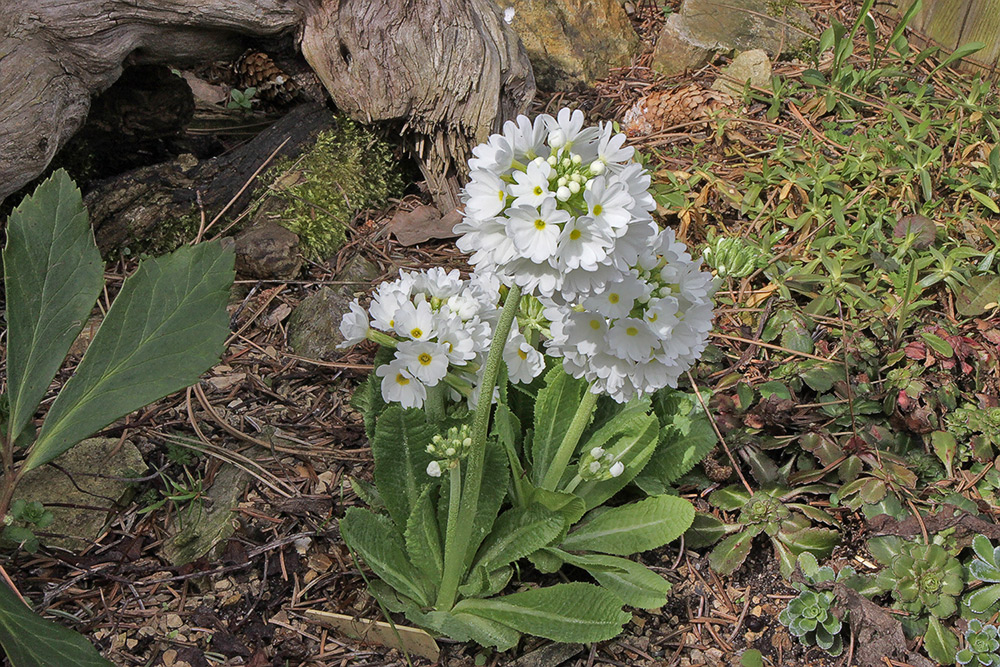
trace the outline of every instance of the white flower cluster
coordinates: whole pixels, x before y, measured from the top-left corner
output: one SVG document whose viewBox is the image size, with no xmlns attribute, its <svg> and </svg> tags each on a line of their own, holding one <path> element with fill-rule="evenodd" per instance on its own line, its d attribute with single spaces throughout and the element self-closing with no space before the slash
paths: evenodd
<svg viewBox="0 0 1000 667">
<path fill-rule="evenodd" d="M 481 271 L 495 273 L 507 284 L 516 284 L 540 298 L 552 323 L 547 352 L 563 357 L 567 373 L 590 380 L 594 393 L 607 393 L 619 402 L 675 384 L 705 348 L 712 318 L 712 280 L 669 230 L 661 233 L 649 214 L 656 206 L 649 192 L 650 178 L 642 166 L 631 161 L 634 149 L 623 146 L 626 138 L 605 124 L 584 129 L 584 114 L 563 109 L 556 118 L 542 114 L 533 123 L 522 115 L 473 150 L 470 181 L 463 194 L 465 217 L 454 229 L 461 234 L 459 249 L 473 253 L 470 261 Z"/>
<path fill-rule="evenodd" d="M 479 381 L 499 314 L 499 280 L 484 274 L 474 274 L 464 281 L 457 270 L 449 271 L 436 267 L 426 271 L 416 272 L 401 270 L 398 280 L 379 284 L 367 311 L 356 299 L 342 319 L 340 330 L 345 340 L 339 347 L 348 347 L 368 338 L 395 348 L 394 360 L 377 368 L 376 373 L 381 379 L 381 392 L 386 402 L 399 402 L 404 408 L 423 407 L 428 390 L 443 382 L 448 383 L 450 399 L 476 401 Z M 544 358 L 515 329 L 506 343 L 504 355 L 512 382 L 529 382 L 544 369 Z"/>
<path fill-rule="evenodd" d="M 490 136 L 487 142 L 476 147 L 469 162 L 471 179 L 461 196 L 465 205 L 464 218 L 454 229 L 463 236 L 457 241 L 460 250 L 473 253 L 470 262 L 482 271 L 498 274 L 506 284 L 517 284 L 527 292 L 555 298 L 591 293 L 628 270 L 658 230 L 650 215 L 656 205 L 648 191 L 651 180 L 641 165 L 630 162 L 635 149 L 624 146 L 625 134 L 615 134 L 610 124 L 584 128 L 584 113 L 562 109 L 556 118 L 543 114 L 531 122 L 525 115 L 504 124 L 503 133 Z"/>
<path fill-rule="evenodd" d="M 640 394 L 648 394 L 666 386 L 675 387 L 678 379 L 697 359 L 706 346 L 713 316 L 711 296 L 715 288 L 710 274 L 700 270 L 701 260 L 693 260 L 682 243 L 676 241 L 673 231 L 668 229 L 660 233 L 640 255 L 634 267 L 597 291 L 570 305 L 551 302 L 546 313 L 551 321 L 552 338 L 546 343 L 548 352 L 563 357 L 563 368 L 574 377 L 588 379 L 594 393 L 606 393 L 620 403 Z"/>
<path fill-rule="evenodd" d="M 620 476 L 624 471 L 624 464 L 615 458 L 613 454 L 600 447 L 594 447 L 579 460 L 579 475 L 582 479 L 590 481 L 602 481 Z"/>
</svg>

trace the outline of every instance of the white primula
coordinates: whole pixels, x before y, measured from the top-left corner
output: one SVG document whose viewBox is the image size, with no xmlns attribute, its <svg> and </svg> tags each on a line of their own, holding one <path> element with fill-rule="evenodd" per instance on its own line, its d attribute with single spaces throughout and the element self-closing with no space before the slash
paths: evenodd
<svg viewBox="0 0 1000 667">
<path fill-rule="evenodd" d="M 655 206 L 648 194 L 649 178 L 644 168 L 631 162 L 634 150 L 624 146 L 625 136 L 614 133 L 610 124 L 586 128 L 583 112 L 561 109 L 556 116 L 542 115 L 531 121 L 523 115 L 504 125 L 503 134 L 493 135 L 472 153 L 470 179 L 460 198 L 465 205 L 463 221 L 455 226 L 458 249 L 471 254 L 470 261 L 480 273 L 496 274 L 505 285 L 519 285 L 524 291 L 540 296 L 573 299 L 599 289 L 628 268 L 638 246 L 651 239 L 649 213 Z"/>
<path fill-rule="evenodd" d="M 398 344 L 396 352 L 396 358 L 404 363 L 408 372 L 426 385 L 434 386 L 446 376 L 449 366 L 448 347 L 445 343 L 424 341 L 403 341 Z"/>
<path fill-rule="evenodd" d="M 551 337 L 546 343 L 548 352 L 563 357 L 563 368 L 575 377 L 584 378 L 592 383 L 591 392 L 609 394 L 615 401 L 624 402 L 637 395 L 648 394 L 666 386 L 676 386 L 678 379 L 694 362 L 705 348 L 713 317 L 711 298 L 712 286 L 710 274 L 700 270 L 700 260 L 693 260 L 670 230 L 660 233 L 641 248 L 636 248 L 637 258 L 629 272 L 607 282 L 598 293 L 589 295 L 577 302 L 548 299 L 545 315 L 551 320 Z"/>
<path fill-rule="evenodd" d="M 393 349 L 392 362 L 378 367 L 383 398 L 388 402 L 397 402 L 406 407 L 423 407 L 428 391 L 439 392 L 456 400 L 465 401 L 475 392 L 493 335 L 493 329 L 499 317 L 500 283 L 495 277 L 475 275 L 464 281 L 459 272 L 438 267 L 423 272 L 401 271 L 398 280 L 385 282 L 377 286 L 367 313 L 356 300 L 342 319 L 341 330 L 349 345 L 369 338 Z M 447 380 L 448 387 L 440 386 Z"/>
<path fill-rule="evenodd" d="M 369 320 L 368 313 L 365 309 L 361 307 L 358 301 L 355 300 L 349 304 L 350 312 L 344 314 L 340 327 L 340 332 L 345 340 L 337 346 L 340 349 L 352 346 L 366 339 L 369 328 Z"/>
<path fill-rule="evenodd" d="M 508 340 L 503 352 L 503 358 L 507 367 L 509 380 L 516 384 L 528 384 L 545 370 L 545 363 L 543 355 L 526 341 L 523 335 L 515 332 Z"/>
<path fill-rule="evenodd" d="M 377 368 L 375 372 L 377 376 L 382 377 L 381 392 L 384 399 L 388 402 L 399 402 L 403 408 L 421 407 L 426 399 L 426 387 L 407 370 L 403 361 L 399 359 L 394 360 Z"/>
</svg>

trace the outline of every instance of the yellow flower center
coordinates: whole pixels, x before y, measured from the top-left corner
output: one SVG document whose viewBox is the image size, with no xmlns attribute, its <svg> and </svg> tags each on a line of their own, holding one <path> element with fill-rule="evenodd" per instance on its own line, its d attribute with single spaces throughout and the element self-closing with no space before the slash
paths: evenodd
<svg viewBox="0 0 1000 667">
<path fill-rule="evenodd" d="M 422 329 L 418 328 L 413 328 L 410 333 L 411 337 L 417 339 L 421 338 L 423 336 L 423 332 Z"/>
<path fill-rule="evenodd" d="M 577 229 L 573 229 L 570 233 L 569 238 L 574 241 L 578 239 L 582 236 L 582 233 Z"/>
<path fill-rule="evenodd" d="M 503 202 L 505 198 L 505 191 L 502 190 L 498 192 L 498 197 L 499 201 Z"/>
<path fill-rule="evenodd" d="M 524 351 L 520 349 L 517 350 L 518 355 L 522 360 L 526 360 L 527 358 L 527 353 Z"/>
<path fill-rule="evenodd" d="M 599 321 L 595 319 L 590 321 L 590 325 L 592 329 L 597 330 L 601 329 L 601 325 Z"/>
<path fill-rule="evenodd" d="M 600 204 L 598 204 L 594 206 L 593 211 L 593 215 L 598 216 L 602 214 L 603 208 Z"/>
<path fill-rule="evenodd" d="M 397 383 L 404 386 L 408 384 L 410 380 L 400 373 L 398 373 L 396 379 Z"/>
<path fill-rule="evenodd" d="M 536 195 L 540 195 L 543 193 L 543 189 L 539 186 L 536 185 L 534 189 L 533 188 L 533 193 Z"/>
<path fill-rule="evenodd" d="M 626 334 L 630 336 L 636 336 L 638 333 L 638 329 L 635 327 L 628 327 L 626 330 Z"/>
<path fill-rule="evenodd" d="M 610 293 L 608 297 L 609 302 L 613 304 L 615 304 L 619 303 L 620 299 L 620 295 L 616 293 Z"/>
<path fill-rule="evenodd" d="M 433 358 L 430 354 L 426 353 L 422 353 L 418 356 L 418 360 L 420 364 L 425 366 L 430 364 L 433 360 Z"/>
<path fill-rule="evenodd" d="M 544 220 L 539 218 L 534 221 L 534 225 L 536 229 L 541 230 L 543 230 L 546 226 L 546 224 Z"/>
</svg>

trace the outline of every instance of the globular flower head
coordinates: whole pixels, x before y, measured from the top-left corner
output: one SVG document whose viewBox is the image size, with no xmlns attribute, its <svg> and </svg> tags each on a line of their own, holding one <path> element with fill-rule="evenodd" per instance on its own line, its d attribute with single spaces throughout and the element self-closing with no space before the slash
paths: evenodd
<svg viewBox="0 0 1000 667">
<path fill-rule="evenodd" d="M 569 279 L 573 292 L 608 281 L 607 273 L 619 273 L 623 267 L 614 246 L 634 244 L 642 234 L 630 233 L 630 226 L 646 227 L 655 204 L 648 194 L 649 178 L 642 166 L 631 163 L 634 150 L 624 146 L 625 135 L 615 134 L 610 124 L 585 128 L 583 112 L 563 109 L 554 117 L 542 114 L 533 122 L 523 116 L 504 125 L 503 134 L 494 135 L 472 152 L 469 182 L 463 192 L 464 218 L 454 229 L 461 235 L 457 247 L 472 254 L 470 261 L 479 271 L 497 274 L 508 285 L 516 284 L 529 293 L 550 297 L 561 292 Z M 595 280 L 576 274 L 595 274 Z"/>
<path fill-rule="evenodd" d="M 957 652 L 956 661 L 959 665 L 973 667 L 994 667 L 1000 665 L 1000 633 L 997 626 L 990 624 L 983 624 L 978 618 L 969 622 L 968 629 L 965 634 L 966 647 Z"/>
<path fill-rule="evenodd" d="M 792 635 L 798 638 L 804 646 L 817 645 L 834 657 L 840 655 L 844 647 L 841 636 L 842 622 L 833 612 L 834 595 L 830 592 L 817 592 L 806 588 L 796 598 L 792 599 L 778 617 L 780 622 L 787 627 Z"/>
</svg>

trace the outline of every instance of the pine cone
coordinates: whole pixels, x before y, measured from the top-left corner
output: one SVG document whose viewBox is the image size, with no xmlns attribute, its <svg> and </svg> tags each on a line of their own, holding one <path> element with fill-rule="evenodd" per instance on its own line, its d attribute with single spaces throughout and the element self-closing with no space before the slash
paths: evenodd
<svg viewBox="0 0 1000 667">
<path fill-rule="evenodd" d="M 661 131 L 667 128 L 695 121 L 704 121 L 726 112 L 737 104 L 730 95 L 723 92 L 709 89 L 696 84 L 691 84 L 666 91 L 652 93 L 638 100 L 624 115 L 625 130 L 630 135 L 643 135 Z"/>
<path fill-rule="evenodd" d="M 256 97 L 269 102 L 287 103 L 293 100 L 298 92 L 298 87 L 292 78 L 276 65 L 269 55 L 252 49 L 245 52 L 234 64 L 234 69 L 236 76 L 236 87 L 244 90 L 251 87 L 256 89 Z"/>
</svg>

